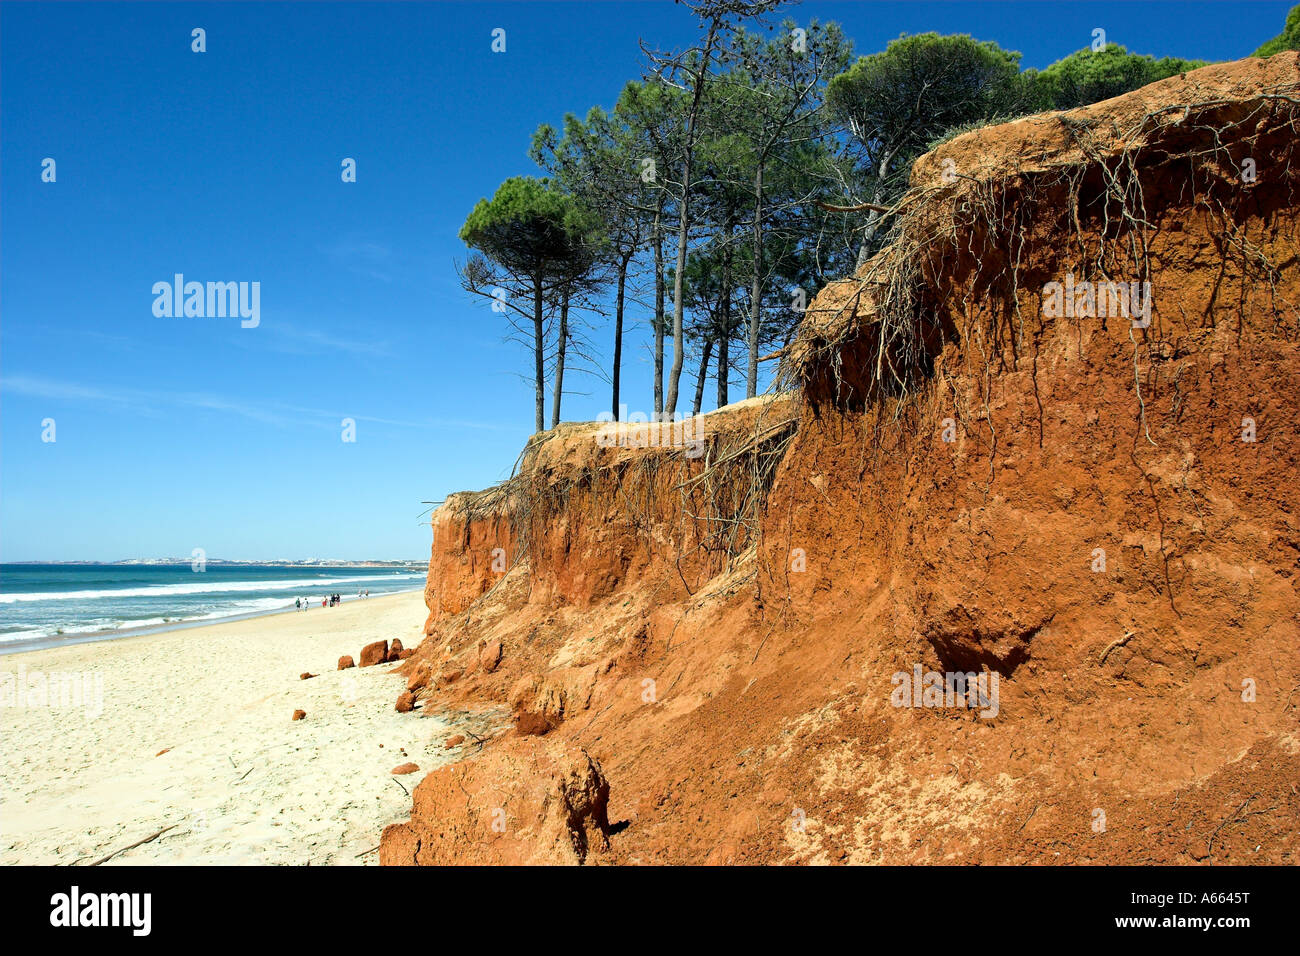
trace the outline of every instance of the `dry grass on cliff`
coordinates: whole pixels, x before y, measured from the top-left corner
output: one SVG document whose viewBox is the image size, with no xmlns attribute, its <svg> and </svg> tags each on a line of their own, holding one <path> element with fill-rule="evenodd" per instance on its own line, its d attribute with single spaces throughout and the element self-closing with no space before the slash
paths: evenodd
<svg viewBox="0 0 1300 956">
<path fill-rule="evenodd" d="M 634 426 L 627 445 L 598 442 L 602 424 L 572 422 L 533 437 L 521 455 L 510 478 L 484 491 L 450 496 L 445 504 L 465 534 L 476 523 L 499 521 L 508 523 L 513 544 L 513 565 L 533 553 L 539 531 L 562 515 L 582 514 L 574 501 L 614 501 L 621 518 L 645 542 L 661 541 L 669 544 L 678 567 L 695 555 L 727 565 L 756 545 L 760 529 L 759 513 L 767 491 L 798 425 L 786 395 L 767 395 L 734 404 L 691 420 L 686 433 L 699 441 L 696 448 L 679 447 L 652 430 L 657 426 Z M 668 514 L 662 506 L 665 499 L 677 504 Z"/>
</svg>

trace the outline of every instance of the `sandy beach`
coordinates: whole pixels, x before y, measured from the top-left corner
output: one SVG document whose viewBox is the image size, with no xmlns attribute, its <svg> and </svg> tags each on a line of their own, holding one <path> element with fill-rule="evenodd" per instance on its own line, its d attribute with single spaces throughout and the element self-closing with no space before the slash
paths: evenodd
<svg viewBox="0 0 1300 956">
<path fill-rule="evenodd" d="M 394 712 L 394 701 L 403 687 L 394 663 L 337 671 L 337 660 L 346 653 L 358 661 L 363 644 L 398 637 L 407 648 L 419 644 L 425 611 L 419 591 L 322 608 L 135 637 L 0 656 L 0 673 L 76 674 L 87 693 L 79 706 L 4 706 L 3 792 L 0 796 L 0 864 L 89 864 L 170 826 L 160 837 L 113 857 L 109 864 L 374 864 L 381 828 L 410 814 L 409 791 L 427 771 L 457 754 L 442 747 L 451 730 L 442 719 Z M 392 768 L 409 761 L 419 765 L 419 772 L 394 778 Z M 307 711 L 305 720 L 291 720 L 295 709 Z M 304 670 L 319 676 L 301 681 Z"/>
</svg>

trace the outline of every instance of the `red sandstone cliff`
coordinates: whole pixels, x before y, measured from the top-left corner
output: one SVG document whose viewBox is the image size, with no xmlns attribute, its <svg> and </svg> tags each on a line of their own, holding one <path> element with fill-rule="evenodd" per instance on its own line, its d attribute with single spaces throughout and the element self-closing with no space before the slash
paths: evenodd
<svg viewBox="0 0 1300 956">
<path fill-rule="evenodd" d="M 425 712 L 459 707 L 499 714 L 502 732 L 417 786 L 411 820 L 384 831 L 382 862 L 1300 862 L 1300 600 L 1295 593 L 1300 562 L 1300 345 L 1300 64 L 1291 53 L 1205 68 L 1082 110 L 1038 116 L 961 135 L 916 162 L 894 245 L 815 299 L 783 373 L 790 392 L 703 416 L 703 455 L 672 447 L 603 447 L 595 425 L 565 425 L 532 441 L 516 478 L 489 492 L 451 497 L 435 514 L 425 642 L 406 666 Z M 921 670 L 997 675 L 997 716 L 954 707 L 894 707 L 895 675 Z M 1149 325 L 1118 312 L 1117 284 L 1150 283 Z M 1066 279 L 1079 298 L 1064 313 L 1049 300 Z"/>
</svg>

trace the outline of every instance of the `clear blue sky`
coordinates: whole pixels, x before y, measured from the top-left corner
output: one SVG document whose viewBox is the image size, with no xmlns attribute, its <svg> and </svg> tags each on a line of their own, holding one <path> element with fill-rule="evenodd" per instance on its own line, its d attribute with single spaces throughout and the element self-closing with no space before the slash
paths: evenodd
<svg viewBox="0 0 1300 956">
<path fill-rule="evenodd" d="M 503 339 L 500 317 L 459 289 L 452 266 L 465 253 L 455 234 L 473 203 L 508 176 L 535 172 L 525 152 L 536 125 L 612 100 L 641 69 L 637 38 L 661 47 L 689 43 L 695 26 L 686 10 L 667 2 L 413 3 L 395 4 L 4 3 L 0 11 L 0 560 L 12 561 L 188 555 L 195 546 L 222 558 L 422 557 L 430 539 L 419 502 L 506 478 L 532 426 L 528 355 Z M 1039 67 L 1088 44 L 1094 26 L 1137 52 L 1221 60 L 1239 58 L 1281 30 L 1288 3 L 839 3 L 808 0 L 784 13 L 840 21 L 860 53 L 875 52 L 902 32 L 966 32 L 1024 53 L 1024 65 Z M 235 319 L 155 318 L 151 286 L 179 271 L 189 279 L 260 281 L 261 325 L 244 330 Z M 625 399 L 634 409 L 650 407 L 648 338 L 634 312 L 625 360 Z M 607 384 L 575 377 L 565 418 L 591 418 L 606 405 Z M 358 182 L 340 182 L 342 157 L 358 160 Z M 207 30 L 207 53 L 190 52 L 193 27 Z M 507 53 L 489 50 L 494 27 L 507 29 Z M 40 182 L 44 157 L 57 161 L 57 183 Z M 343 417 L 357 420 L 356 443 L 340 441 Z M 40 441 L 45 417 L 56 421 L 56 442 Z"/>
</svg>

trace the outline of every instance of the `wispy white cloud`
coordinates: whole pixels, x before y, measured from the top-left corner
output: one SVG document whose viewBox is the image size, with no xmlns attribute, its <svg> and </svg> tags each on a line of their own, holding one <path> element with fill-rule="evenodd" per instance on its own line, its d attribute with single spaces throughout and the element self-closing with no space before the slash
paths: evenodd
<svg viewBox="0 0 1300 956">
<path fill-rule="evenodd" d="M 386 282 L 391 282 L 393 277 L 391 273 L 392 251 L 388 245 L 380 242 L 350 237 L 346 237 L 322 248 L 322 252 L 335 264 L 355 273 Z"/>
<path fill-rule="evenodd" d="M 279 353 L 306 356 L 318 356 L 323 352 L 380 358 L 390 358 L 396 355 L 390 341 L 337 335 L 324 330 L 281 321 L 264 321 L 260 328 L 269 334 L 254 336 L 236 336 L 229 341 L 239 347 L 254 351 L 269 350 Z"/>
<path fill-rule="evenodd" d="M 67 402 L 117 406 L 145 415 L 155 416 L 160 406 L 199 409 L 228 414 L 279 427 L 316 427 L 336 429 L 343 418 L 395 427 L 429 429 L 465 429 L 495 431 L 512 431 L 514 427 L 495 423 L 458 419 L 403 420 L 380 416 L 294 405 L 275 401 L 251 402 L 202 392 L 157 391 L 122 387 L 104 387 L 37 377 L 38 376 L 5 376 L 0 382 L 0 392 Z"/>
</svg>

